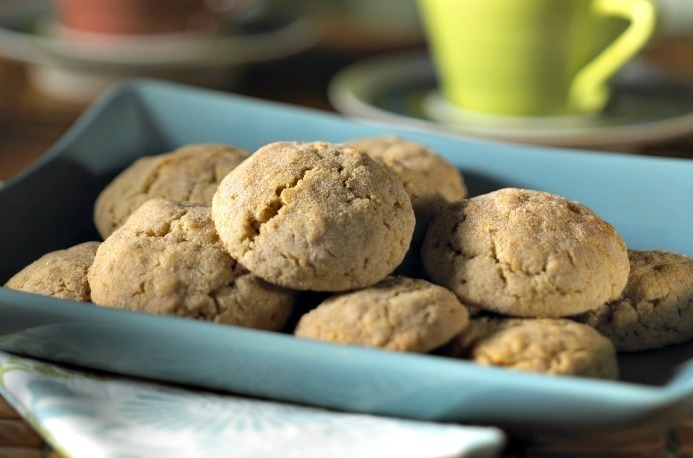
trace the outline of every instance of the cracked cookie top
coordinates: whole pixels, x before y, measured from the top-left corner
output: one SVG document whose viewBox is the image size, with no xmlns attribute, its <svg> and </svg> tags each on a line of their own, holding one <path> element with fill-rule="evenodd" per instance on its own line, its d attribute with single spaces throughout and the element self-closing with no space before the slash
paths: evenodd
<svg viewBox="0 0 693 458">
<path fill-rule="evenodd" d="M 690 340 L 693 336 L 693 258 L 679 254 L 657 250 L 629 250 L 628 255 L 631 269 L 626 287 L 618 299 L 602 305 L 598 308 L 574 318 L 596 328 L 601 333 L 611 339 L 619 351 L 636 351 L 657 348 Z"/>
<path fill-rule="evenodd" d="M 154 197 L 160 197 L 178 201 L 188 201 L 199 204 L 209 205 L 220 181 L 234 168 L 249 156 L 248 152 L 230 145 L 216 144 L 198 144 L 185 146 L 165 154 L 140 158 L 118 175 L 100 194 L 96 201 L 94 211 L 94 221 L 98 231 L 104 239 L 124 223 L 128 216 L 147 200 Z"/>
<path fill-rule="evenodd" d="M 347 145 L 322 142 L 277 142 L 261 148 L 222 181 L 212 203 L 212 215 L 220 237 L 231 255 L 250 270 L 269 282 L 298 290 L 343 291 L 372 285 L 387 276 L 402 260 L 409 246 L 414 228 L 414 215 L 410 200 L 402 185 L 392 173 L 365 154 Z"/>
<path fill-rule="evenodd" d="M 617 298 L 625 287 L 629 270 L 626 246 L 614 229 L 585 206 L 545 192 L 508 188 L 451 204 L 431 224 L 425 238 L 422 253 L 424 266 L 433 281 L 451 289 L 468 305 L 511 316 L 530 317 L 558 317 L 581 313 Z"/>
<path fill-rule="evenodd" d="M 344 344 L 374 347 L 400 351 L 426 353 L 447 343 L 468 325 L 468 310 L 451 291 L 424 280 L 401 277 L 389 277 L 373 286 L 356 291 L 332 296 L 301 318 L 295 330 L 295 336 Z"/>
<path fill-rule="evenodd" d="M 88 279 L 92 293 L 92 301 L 97 304 L 164 315 L 170 315 L 267 330 L 280 330 L 287 320 L 293 306 L 293 292 L 267 283 L 240 265 L 226 253 L 215 230 L 209 207 L 185 202 L 177 202 L 159 198 L 154 198 L 144 203 L 126 222 L 100 245 L 88 274 Z"/>
<path fill-rule="evenodd" d="M 499 366 L 518 370 L 559 375 L 569 375 L 611 379 L 618 378 L 618 364 L 614 347 L 608 339 L 589 326 L 566 319 L 529 319 L 480 317 L 472 319 L 468 327 L 452 341 L 452 356 L 471 360 L 477 364 Z"/>
<path fill-rule="evenodd" d="M 69 248 L 48 253 L 27 266 L 8 280 L 5 286 L 10 289 L 90 303 L 90 290 L 87 280 L 87 270 L 93 261 L 95 253 L 100 243 L 96 241 L 92 241 L 79 244 Z"/>
</svg>

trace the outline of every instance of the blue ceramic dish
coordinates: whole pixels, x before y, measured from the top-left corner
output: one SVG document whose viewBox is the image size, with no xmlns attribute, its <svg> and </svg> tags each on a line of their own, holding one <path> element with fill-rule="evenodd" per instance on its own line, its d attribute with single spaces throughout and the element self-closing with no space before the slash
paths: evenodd
<svg viewBox="0 0 693 458">
<path fill-rule="evenodd" d="M 621 356 L 622 380 L 616 382 L 513 372 L 430 355 L 414 355 L 303 340 L 287 335 L 100 307 L 0 288 L 0 349 L 34 357 L 128 375 L 331 408 L 429 420 L 498 425 L 533 434 L 588 434 L 595 431 L 626 435 L 662 429 L 693 410 L 693 343 Z M 165 83 L 137 80 L 114 89 L 94 104 L 72 129 L 29 170 L 0 189 L 0 283 L 44 253 L 98 237 L 92 224 L 92 207 L 97 194 L 112 177 L 139 156 L 165 152 L 187 143 L 226 142 L 252 150 L 277 140 L 322 140 L 338 142 L 362 136 L 394 134 L 427 144 L 462 169 L 472 196 L 510 185 L 553 192 L 588 205 L 616 228 L 631 248 L 669 250 L 693 256 L 693 161 L 565 150 L 467 140 L 461 138 L 354 121 L 336 115 Z"/>
</svg>

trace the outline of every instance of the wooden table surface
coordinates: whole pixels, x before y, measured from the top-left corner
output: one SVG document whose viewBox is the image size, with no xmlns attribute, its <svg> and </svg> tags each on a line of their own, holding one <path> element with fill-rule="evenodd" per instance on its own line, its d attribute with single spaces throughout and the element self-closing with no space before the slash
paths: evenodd
<svg viewBox="0 0 693 458">
<path fill-rule="evenodd" d="M 85 105 L 56 101 L 38 94 L 27 81 L 24 65 L 18 63 L 0 60 L 0 181 L 6 181 L 15 176 L 35 160 L 66 131 L 84 109 Z M 248 68 L 240 85 L 231 89 L 235 92 L 256 97 L 326 110 L 333 110 L 326 96 L 327 83 L 333 74 L 345 65 L 371 54 L 372 50 L 320 48 L 283 61 L 260 64 Z M 652 457 L 693 456 L 693 417 L 673 428 L 653 436 L 622 444 L 606 444 L 597 442 L 575 443 L 560 441 L 537 443 L 511 438 L 503 456 L 512 457 Z M 0 457 L 15 458 L 57 456 L 8 404 L 0 398 Z M 649 57 L 669 69 L 693 77 L 693 39 L 671 41 L 647 51 Z M 693 131 L 689 136 L 651 145 L 644 145 L 636 149 L 635 153 L 642 154 L 693 159 Z"/>
</svg>

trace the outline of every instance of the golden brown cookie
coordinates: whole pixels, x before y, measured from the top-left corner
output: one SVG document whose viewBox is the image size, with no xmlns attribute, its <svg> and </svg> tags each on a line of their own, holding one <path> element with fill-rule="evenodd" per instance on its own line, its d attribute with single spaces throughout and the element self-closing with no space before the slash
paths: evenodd
<svg viewBox="0 0 693 458">
<path fill-rule="evenodd" d="M 285 323 L 292 309 L 293 292 L 267 283 L 251 273 L 230 257 L 223 248 L 213 225 L 210 208 L 187 202 L 177 202 L 156 198 L 146 202 L 117 230 L 100 245 L 87 277 L 92 290 L 92 301 L 97 304 L 158 314 L 179 316 L 226 324 L 270 330 L 280 330 Z"/>
<path fill-rule="evenodd" d="M 98 231 L 104 239 L 124 223 L 128 216 L 147 200 L 154 197 L 160 197 L 180 201 L 187 201 L 210 206 L 213 195 L 224 176 L 250 155 L 248 152 L 230 145 L 216 144 L 199 144 L 186 146 L 165 154 L 140 158 L 123 171 L 101 192 L 96 201 L 94 211 L 94 221 Z"/>
<path fill-rule="evenodd" d="M 506 315 L 522 317 L 559 317 L 582 313 L 618 297 L 625 286 L 628 276 L 629 266 L 625 244 L 613 228 L 585 206 L 545 192 L 508 188 L 451 204 L 430 225 L 423 245 L 422 256 L 425 268 L 432 281 L 452 289 L 465 304 Z"/>
<path fill-rule="evenodd" d="M 69 248 L 48 253 L 27 266 L 8 280 L 5 287 L 16 290 L 85 302 L 90 302 L 90 290 L 87 280 L 87 270 L 92 263 L 98 246 L 100 242 L 92 241 L 79 244 Z"/>
<path fill-rule="evenodd" d="M 212 213 L 217 230 L 229 253 L 250 270 L 269 282 L 298 290 L 341 291 L 372 285 L 387 276 L 401 261 L 409 246 L 414 226 L 414 215 L 409 198 L 400 182 L 385 168 L 366 155 L 349 146 L 322 142 L 277 142 L 261 148 L 223 180 L 213 200 Z"/>
<path fill-rule="evenodd" d="M 610 341 L 590 327 L 567 319 L 525 319 L 480 317 L 472 319 L 468 327 L 452 341 L 452 356 L 469 359 L 478 364 L 505 367 L 517 370 L 536 372 L 558 375 L 570 375 L 614 379 L 618 378 L 618 364 L 614 347 Z"/>
<path fill-rule="evenodd" d="M 424 277 L 420 254 L 422 241 L 430 221 L 450 202 L 464 198 L 468 193 L 461 172 L 433 150 L 420 143 L 395 136 L 377 136 L 354 139 L 347 143 L 356 147 L 395 173 L 404 186 L 411 199 L 416 219 L 416 224 L 411 246 L 403 262 L 395 272 L 407 276 Z"/>
<path fill-rule="evenodd" d="M 466 197 L 467 191 L 462 175 L 459 170 L 434 151 L 422 144 L 394 136 L 378 136 L 355 139 L 347 143 L 364 152 L 377 161 L 391 169 L 400 179 L 411 199 L 417 221 L 417 231 L 425 231 L 425 227 L 440 209 L 448 202 L 456 201 Z"/>
<path fill-rule="evenodd" d="M 678 254 L 662 251 L 648 251 L 628 250 L 631 269 L 627 285 L 619 298 L 585 314 L 577 315 L 576 319 L 593 327 L 613 341 L 617 349 L 623 351 L 636 351 L 657 348 L 690 340 L 693 336 L 693 258 Z"/>
<path fill-rule="evenodd" d="M 389 277 L 374 286 L 356 291 L 332 296 L 301 318 L 295 330 L 295 335 L 304 338 L 316 339 L 344 344 L 374 347 L 400 351 L 426 353 L 446 343 L 468 325 L 468 313 L 466 307 L 448 290 L 424 280 L 401 277 Z"/>
<path fill-rule="evenodd" d="M 459 170 L 434 151 L 423 144 L 395 136 L 378 136 L 355 139 L 347 143 L 361 150 L 377 161 L 385 165 L 395 172 L 402 182 L 412 200 L 423 198 L 427 195 L 434 193 L 442 195 L 447 201 L 455 201 L 466 197 L 467 191 L 462 175 Z"/>
</svg>

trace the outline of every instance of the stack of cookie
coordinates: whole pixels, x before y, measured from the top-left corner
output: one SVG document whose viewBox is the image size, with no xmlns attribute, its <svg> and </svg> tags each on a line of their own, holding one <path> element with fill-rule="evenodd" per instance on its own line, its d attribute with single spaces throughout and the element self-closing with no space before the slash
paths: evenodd
<svg viewBox="0 0 693 458">
<path fill-rule="evenodd" d="M 229 145 L 191 145 L 166 154 L 140 159 L 120 174 L 100 195 L 95 206 L 95 225 L 104 239 L 48 254 L 13 277 L 6 287 L 119 308 L 204 320 L 217 323 L 294 333 L 297 337 L 400 351 L 443 354 L 483 364 L 548 373 L 617 378 L 616 350 L 641 350 L 681 342 L 693 337 L 693 259 L 672 253 L 629 251 L 615 230 L 587 207 L 546 192 L 508 188 L 468 199 L 462 173 L 426 146 L 396 137 L 373 137 L 338 144 L 323 142 L 279 142 L 266 145 L 253 154 Z M 318 304 L 306 303 L 308 295 L 319 296 Z"/>
<path fill-rule="evenodd" d="M 453 203 L 441 212 L 428 228 L 422 251 L 423 264 L 431 280 L 450 289 L 465 303 L 477 311 L 468 328 L 454 339 L 450 347 L 450 355 L 470 359 L 479 363 L 549 373 L 615 378 L 619 375 L 615 351 L 645 350 L 682 342 L 693 338 L 693 258 L 657 251 L 629 251 L 614 229 L 585 206 L 545 192 L 509 188 Z"/>
<path fill-rule="evenodd" d="M 336 293 L 300 319 L 295 331 L 296 335 L 346 344 L 361 345 L 405 351 L 428 352 L 446 343 L 468 324 L 468 312 L 451 291 L 423 280 L 389 276 L 402 261 L 410 248 L 416 220 L 411 195 L 397 174 L 355 147 L 343 144 L 279 142 L 265 146 L 228 175 L 221 183 L 212 203 L 212 214 L 220 237 L 229 253 L 243 265 L 269 282 L 294 290 Z M 434 193 L 420 186 L 412 179 L 407 181 L 422 200 Z M 462 190 L 461 178 L 457 171 L 456 178 Z"/>
</svg>

